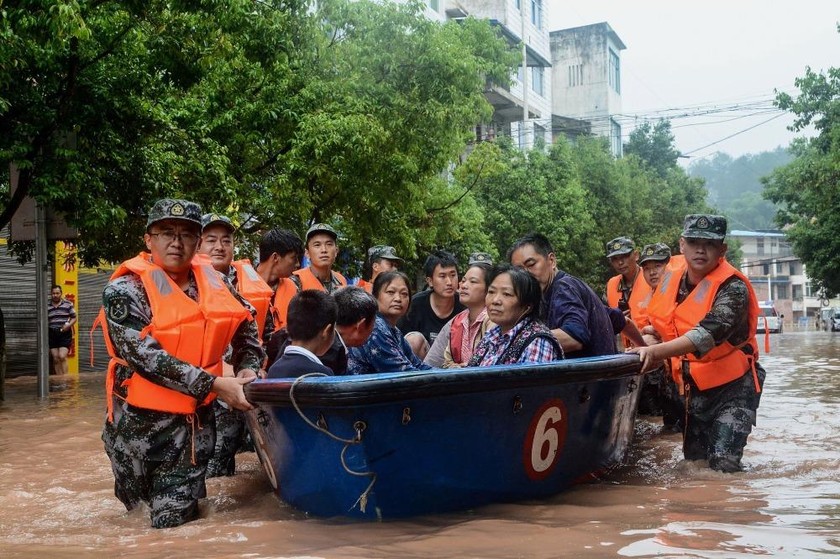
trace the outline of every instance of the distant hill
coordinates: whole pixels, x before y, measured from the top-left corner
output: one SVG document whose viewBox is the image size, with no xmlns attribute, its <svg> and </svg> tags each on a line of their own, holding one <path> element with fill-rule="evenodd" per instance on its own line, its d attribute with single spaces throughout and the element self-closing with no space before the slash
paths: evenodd
<svg viewBox="0 0 840 559">
<path fill-rule="evenodd" d="M 709 192 L 708 202 L 729 219 L 731 228 L 751 230 L 764 229 L 773 229 L 777 227 L 773 220 L 776 209 L 774 204 L 762 198 L 763 186 L 760 181 L 761 177 L 768 175 L 777 167 L 785 165 L 791 161 L 792 157 L 786 149 L 779 146 L 776 150 L 746 155 L 733 159 L 730 155 L 718 152 L 711 157 L 692 162 L 687 169 L 691 176 L 704 178 Z"/>
</svg>

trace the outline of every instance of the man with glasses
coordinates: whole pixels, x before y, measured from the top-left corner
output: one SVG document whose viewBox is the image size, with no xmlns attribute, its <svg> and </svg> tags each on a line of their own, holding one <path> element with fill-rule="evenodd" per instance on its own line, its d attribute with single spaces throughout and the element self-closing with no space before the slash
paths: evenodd
<svg viewBox="0 0 840 559">
<path fill-rule="evenodd" d="M 198 517 L 198 499 L 206 496 L 205 472 L 214 447 L 215 430 L 211 403 L 216 396 L 237 410 L 254 409 L 246 398 L 242 387 L 256 377 L 264 358 L 251 307 L 211 265 L 194 259 L 201 226 L 201 207 L 187 200 L 163 199 L 156 202 L 149 213 L 144 241 L 148 250 L 120 265 L 103 292 L 103 310 L 100 316 L 111 361 L 106 378 L 107 417 L 102 436 L 115 478 L 115 493 L 129 511 L 144 501 L 151 509 L 151 526 L 158 528 L 177 526 Z M 228 346 L 236 377 L 222 376 L 222 358 Z"/>
</svg>

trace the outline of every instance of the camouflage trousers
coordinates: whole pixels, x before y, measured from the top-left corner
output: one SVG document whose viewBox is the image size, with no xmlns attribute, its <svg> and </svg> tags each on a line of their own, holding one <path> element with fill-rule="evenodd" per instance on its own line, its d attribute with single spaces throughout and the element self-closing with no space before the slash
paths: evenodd
<svg viewBox="0 0 840 559">
<path fill-rule="evenodd" d="M 222 402 L 217 399 L 212 403 L 216 432 L 216 441 L 213 455 L 209 462 L 206 474 L 207 478 L 223 476 L 232 476 L 235 472 L 235 455 L 246 447 L 246 443 L 249 438 L 245 423 L 244 413 L 230 409 Z"/>
<path fill-rule="evenodd" d="M 747 371 L 743 376 L 721 386 L 701 391 L 690 377 L 686 374 L 685 399 L 687 425 L 685 425 L 683 449 L 684 457 L 689 460 L 707 459 L 712 469 L 725 472 L 741 471 L 741 460 L 748 437 L 756 421 L 756 412 L 758 408 L 761 394 L 756 392 L 752 371 Z M 766 373 L 760 364 L 756 363 L 756 372 L 762 387 Z"/>
<path fill-rule="evenodd" d="M 641 392 L 639 402 L 638 413 L 643 415 L 662 416 L 664 427 L 669 430 L 682 431 L 682 425 L 684 421 L 685 411 L 683 400 L 679 393 L 678 388 L 670 372 L 670 368 L 663 366 L 650 372 L 643 377 Z"/>
<path fill-rule="evenodd" d="M 206 497 L 205 474 L 216 440 L 211 406 L 202 406 L 192 415 L 173 414 L 139 409 L 117 401 L 115 405 L 113 422 L 106 421 L 102 436 L 106 453 L 110 460 L 115 480 L 115 495 L 130 511 L 143 501 L 151 508 L 151 525 L 155 528 L 175 527 L 196 518 L 198 514 L 198 499 Z"/>
</svg>

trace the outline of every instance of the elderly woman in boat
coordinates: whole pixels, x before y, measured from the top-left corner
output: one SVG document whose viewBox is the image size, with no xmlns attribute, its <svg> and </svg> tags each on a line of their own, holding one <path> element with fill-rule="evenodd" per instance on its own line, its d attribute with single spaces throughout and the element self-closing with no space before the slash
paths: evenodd
<svg viewBox="0 0 840 559">
<path fill-rule="evenodd" d="M 408 312 L 411 299 L 410 280 L 404 272 L 390 271 L 378 275 L 373 283 L 372 294 L 377 300 L 379 307 L 372 333 L 363 346 L 350 348 L 348 355 L 348 374 L 358 374 L 431 369 L 432 367 L 422 362 L 413 352 L 397 326 L 397 321 Z"/>
<path fill-rule="evenodd" d="M 546 325 L 538 319 L 542 295 L 539 283 L 533 276 L 523 269 L 507 265 L 495 267 L 490 276 L 490 284 L 485 301 L 489 318 L 498 325 L 491 329 L 480 342 L 468 364 L 472 366 L 483 366 L 522 363 L 541 363 L 553 361 L 564 358 L 563 351 Z"/>
</svg>

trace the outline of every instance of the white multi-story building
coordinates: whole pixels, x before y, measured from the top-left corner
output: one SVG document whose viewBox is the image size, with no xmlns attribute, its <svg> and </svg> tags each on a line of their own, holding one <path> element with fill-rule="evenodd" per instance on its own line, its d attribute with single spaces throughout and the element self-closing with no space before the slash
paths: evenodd
<svg viewBox="0 0 840 559">
<path fill-rule="evenodd" d="M 818 294 L 812 288 L 812 284 L 800 259 L 793 254 L 785 234 L 780 231 L 748 231 L 732 230 L 726 237 L 740 241 L 742 253 L 741 270 L 749 279 L 760 301 L 772 301 L 778 312 L 784 315 L 786 325 L 807 323 L 809 318 L 813 322 L 818 314 L 821 304 Z"/>
<path fill-rule="evenodd" d="M 609 138 L 612 153 L 617 157 L 622 156 L 622 127 L 614 115 L 621 114 L 621 51 L 627 48 L 607 22 L 550 32 L 550 49 L 553 74 L 551 89 L 553 114 L 589 122 L 591 134 Z"/>
<path fill-rule="evenodd" d="M 488 85 L 486 96 L 494 108 L 493 121 L 486 126 L 480 126 L 477 131 L 478 140 L 489 139 L 498 135 L 509 135 L 518 146 L 524 149 L 532 147 L 536 139 L 541 139 L 547 143 L 552 143 L 551 94 L 551 73 L 549 35 L 546 25 L 546 11 L 547 0 L 426 0 L 429 7 L 445 14 L 451 19 L 470 16 L 489 20 L 511 44 L 521 45 L 523 52 L 523 64 L 514 75 L 512 86 Z"/>
</svg>

